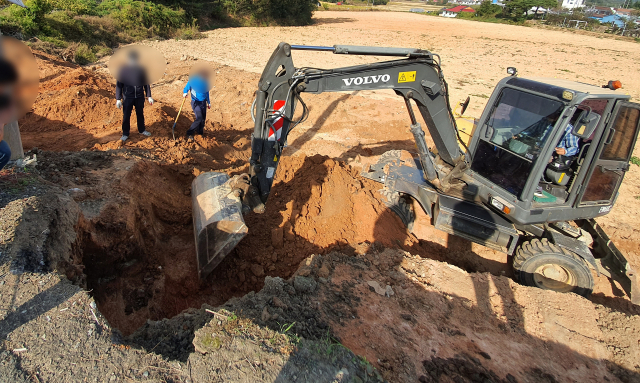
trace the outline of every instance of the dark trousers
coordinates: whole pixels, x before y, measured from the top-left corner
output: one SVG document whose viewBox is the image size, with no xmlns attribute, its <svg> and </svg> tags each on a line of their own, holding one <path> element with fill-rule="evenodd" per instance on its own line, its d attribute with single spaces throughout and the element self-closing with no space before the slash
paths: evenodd
<svg viewBox="0 0 640 383">
<path fill-rule="evenodd" d="M 137 124 L 139 133 L 145 132 L 144 112 L 143 111 L 145 103 L 145 97 L 139 97 L 137 98 L 130 98 L 124 99 L 123 104 L 123 120 L 122 127 L 123 135 L 128 136 L 130 135 L 130 120 L 133 109 L 135 106 L 137 120 Z"/>
<path fill-rule="evenodd" d="M 11 152 L 8 144 L 4 141 L 0 141 L 0 170 L 7 164 L 11 157 Z"/>
<path fill-rule="evenodd" d="M 206 101 L 198 101 L 192 100 L 191 103 L 192 108 L 195 114 L 196 118 L 187 132 L 187 136 L 192 136 L 197 134 L 202 135 L 204 134 L 204 128 L 206 117 L 207 108 Z"/>
</svg>

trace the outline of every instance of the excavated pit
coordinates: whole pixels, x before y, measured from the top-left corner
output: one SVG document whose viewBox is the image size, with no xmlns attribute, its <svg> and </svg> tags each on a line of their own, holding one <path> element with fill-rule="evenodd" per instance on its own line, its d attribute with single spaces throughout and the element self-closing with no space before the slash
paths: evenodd
<svg viewBox="0 0 640 383">
<path fill-rule="evenodd" d="M 421 256 L 448 261 L 471 271 L 490 268 L 485 263 L 474 264 L 472 260 L 482 260 L 464 244 L 452 240 L 446 247 L 446 234 L 439 233 L 430 226 L 419 237 L 407 231 L 399 217 L 383 204 L 377 191 L 381 185 L 358 175 L 361 170 L 323 156 L 295 156 L 282 158 L 265 214 L 244 216 L 250 232 L 205 281 L 198 281 L 193 233 L 190 188 L 192 180 L 199 171 L 188 165 L 163 163 L 130 155 L 126 150 L 117 155 L 95 152 L 77 153 L 64 157 L 70 166 L 59 164 L 64 171 L 57 181 L 66 187 L 84 188 L 80 196 L 74 196 L 82 212 L 78 226 L 79 239 L 76 246 L 75 265 L 67 269 L 68 277 L 86 287 L 95 298 L 100 310 L 113 326 L 128 336 L 148 320 L 168 319 L 191 307 L 199 307 L 204 303 L 214 306 L 223 304 L 232 297 L 262 289 L 265 276 L 289 278 L 299 267 L 301 261 L 312 254 L 324 254 L 335 249 L 344 254 L 364 254 L 372 247 L 399 248 Z"/>
<path fill-rule="evenodd" d="M 399 219 L 378 200 L 373 183 L 358 176 L 358 172 L 341 163 L 319 156 L 310 157 L 297 156 L 284 159 L 280 166 L 266 214 L 245 216 L 250 233 L 204 282 L 198 280 L 192 224 L 190 185 L 194 177 L 193 170 L 183 165 L 161 165 L 155 162 L 137 158 L 117 157 L 101 168 L 89 170 L 77 169 L 74 162 L 68 167 L 75 184 L 67 185 L 63 176 L 58 182 L 68 186 L 83 187 L 86 195 L 74 196 L 82 212 L 79 221 L 75 265 L 68 268 L 67 275 L 90 291 L 102 312 L 112 325 L 127 336 L 147 321 L 171 317 L 190 307 L 200 307 L 204 302 L 213 306 L 222 304 L 230 298 L 261 289 L 266 275 L 289 278 L 308 255 L 339 249 L 346 252 L 365 252 L 377 241 L 381 246 L 418 245 L 417 241 L 407 234 Z M 73 154 L 80 158 L 87 155 Z"/>
</svg>

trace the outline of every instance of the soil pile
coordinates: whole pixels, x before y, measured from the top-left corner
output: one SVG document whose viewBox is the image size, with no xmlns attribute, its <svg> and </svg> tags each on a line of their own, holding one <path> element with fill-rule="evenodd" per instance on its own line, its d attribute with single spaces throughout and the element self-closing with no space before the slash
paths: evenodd
<svg viewBox="0 0 640 383">
<path fill-rule="evenodd" d="M 291 264 L 290 272 L 294 271 L 301 260 L 311 253 L 324 253 L 335 248 L 349 253 L 364 252 L 374 243 L 386 246 L 411 245 L 418 240 L 408 234 L 400 219 L 382 203 L 376 191 L 381 185 L 360 176 L 358 171 L 332 159 L 318 155 L 309 157 L 297 155 L 292 157 L 283 157 L 278 169 L 265 214 L 246 216 L 246 222 L 251 233 L 237 247 L 238 254 L 245 258 L 253 259 L 268 271 L 273 270 L 277 262 Z"/>
<path fill-rule="evenodd" d="M 47 150 L 77 150 L 90 147 L 97 143 L 116 139 L 121 126 L 122 112 L 115 107 L 115 80 L 88 68 L 83 68 L 76 65 L 60 62 L 50 56 L 36 52 L 36 58 L 41 72 L 40 93 L 31 110 L 19 123 L 25 148 L 37 147 Z M 161 106 L 152 106 L 146 105 L 145 110 L 146 125 L 150 126 L 159 121 L 167 121 L 171 119 Z M 132 123 L 132 131 L 137 131 L 135 117 Z"/>
</svg>

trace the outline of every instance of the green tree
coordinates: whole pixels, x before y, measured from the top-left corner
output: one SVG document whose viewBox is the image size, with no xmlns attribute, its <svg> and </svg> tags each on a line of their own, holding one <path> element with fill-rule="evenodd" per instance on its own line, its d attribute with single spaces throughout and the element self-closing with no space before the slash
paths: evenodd
<svg viewBox="0 0 640 383">
<path fill-rule="evenodd" d="M 502 7 L 496 4 L 493 4 L 491 0 L 484 0 L 479 7 L 476 12 L 478 16 L 485 17 L 494 16 L 501 11 L 502 11 Z"/>
<path fill-rule="evenodd" d="M 508 0 L 504 2 L 505 3 L 504 12 L 506 16 L 510 17 L 516 21 L 520 21 L 526 18 L 526 12 L 534 6 L 536 0 Z"/>
</svg>

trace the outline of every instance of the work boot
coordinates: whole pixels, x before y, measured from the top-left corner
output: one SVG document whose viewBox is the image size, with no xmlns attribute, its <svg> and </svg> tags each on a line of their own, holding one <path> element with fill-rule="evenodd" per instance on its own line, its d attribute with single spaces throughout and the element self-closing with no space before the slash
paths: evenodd
<svg viewBox="0 0 640 383">
<path fill-rule="evenodd" d="M 140 134 L 141 134 L 148 137 L 152 135 L 151 133 L 145 130 L 146 131 L 141 132 Z"/>
<path fill-rule="evenodd" d="M 124 135 L 119 139 L 124 142 L 125 141 L 129 138 L 128 137 L 127 135 Z"/>
<path fill-rule="evenodd" d="M 190 141 L 194 141 L 194 137 L 190 135 L 188 137 L 187 135 L 187 140 Z"/>
</svg>

